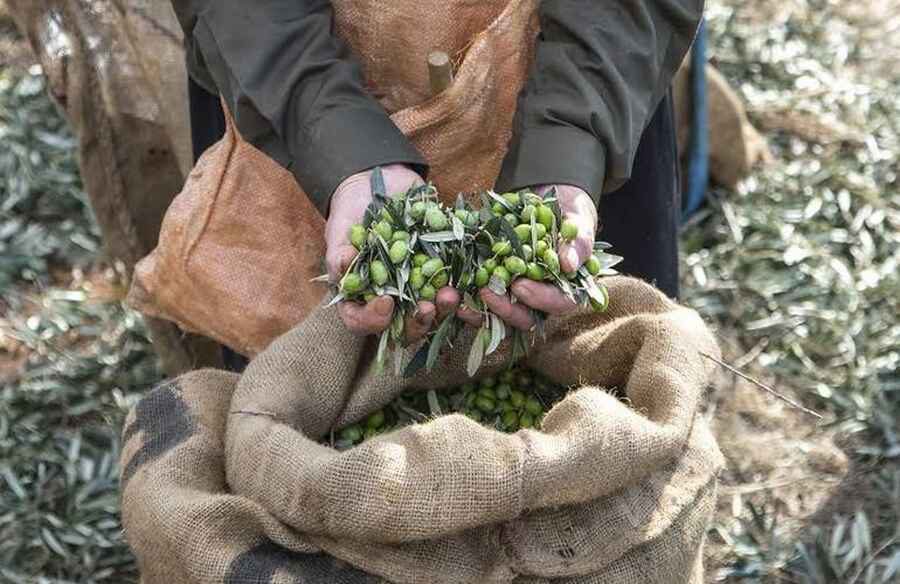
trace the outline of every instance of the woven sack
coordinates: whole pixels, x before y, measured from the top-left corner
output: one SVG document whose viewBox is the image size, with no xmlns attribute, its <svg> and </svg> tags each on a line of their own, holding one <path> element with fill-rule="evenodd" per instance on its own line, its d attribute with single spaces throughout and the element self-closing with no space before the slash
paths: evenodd
<svg viewBox="0 0 900 584">
<path fill-rule="evenodd" d="M 291 174 L 241 138 L 228 115 L 226 136 L 204 154 L 165 216 L 157 248 L 137 265 L 128 303 L 146 314 L 176 322 L 185 330 L 201 333 L 251 356 L 303 319 L 321 300 L 325 288 L 309 281 L 324 272 L 324 222 Z M 389 3 L 335 0 L 336 28 L 361 58 L 368 81 L 393 120 L 428 160 L 436 186 L 449 197 L 492 188 L 510 138 L 517 95 L 524 81 L 537 28 L 536 0 L 439 1 L 403 0 Z M 436 47 L 459 54 L 461 60 L 453 84 L 439 96 L 429 97 L 426 55 Z"/>
<path fill-rule="evenodd" d="M 123 455 L 123 523 L 142 570 L 144 584 L 296 582 L 495 583 L 702 583 L 702 542 L 714 508 L 717 472 L 723 460 L 698 408 L 712 366 L 700 353 L 719 354 L 713 337 L 695 312 L 674 304 L 646 283 L 618 276 L 607 280 L 611 299 L 608 313 L 581 312 L 548 321 L 547 339 L 536 339 L 527 364 L 551 380 L 574 389 L 545 416 L 542 429 L 506 434 L 490 430 L 461 415 L 448 415 L 378 436 L 342 453 L 322 444 L 331 430 L 361 419 L 411 388 L 446 388 L 463 382 L 470 333 L 442 356 L 431 373 L 407 379 L 373 371 L 373 340 L 353 336 L 342 326 L 334 308 L 320 308 L 253 360 L 243 376 L 211 371 L 191 373 L 154 391 L 140 402 L 127 419 Z M 482 374 L 497 373 L 509 353 L 503 346 L 486 360 Z"/>
</svg>

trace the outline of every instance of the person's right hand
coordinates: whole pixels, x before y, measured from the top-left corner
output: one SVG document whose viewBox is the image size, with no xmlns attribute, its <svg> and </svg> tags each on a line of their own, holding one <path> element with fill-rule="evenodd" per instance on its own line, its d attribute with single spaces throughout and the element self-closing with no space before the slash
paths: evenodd
<svg viewBox="0 0 900 584">
<path fill-rule="evenodd" d="M 349 230 L 353 225 L 362 223 L 366 211 L 373 199 L 371 188 L 371 170 L 351 175 L 339 185 L 331 199 L 329 216 L 325 228 L 326 250 L 326 264 L 330 282 L 338 283 L 358 252 L 349 239 Z M 378 334 L 390 327 L 395 302 L 391 296 L 381 296 L 364 305 L 349 301 L 341 302 L 338 306 L 339 316 L 350 330 L 361 335 Z M 406 322 L 406 340 L 412 343 L 430 330 L 436 316 L 443 317 L 455 311 L 460 302 L 460 295 L 454 288 L 446 287 L 438 291 L 435 303 L 420 300 L 415 314 Z M 404 193 L 411 188 L 423 184 L 423 179 L 414 171 L 403 165 L 396 164 L 382 167 L 387 194 Z"/>
</svg>

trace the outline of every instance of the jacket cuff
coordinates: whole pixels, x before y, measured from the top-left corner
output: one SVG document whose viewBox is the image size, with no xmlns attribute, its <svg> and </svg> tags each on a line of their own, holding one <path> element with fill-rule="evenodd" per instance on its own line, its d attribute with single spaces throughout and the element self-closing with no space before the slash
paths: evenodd
<svg viewBox="0 0 900 584">
<path fill-rule="evenodd" d="M 390 164 L 405 164 L 410 166 L 425 179 L 428 168 L 425 159 L 383 111 L 364 109 L 340 109 L 315 121 L 312 125 L 304 129 L 304 134 L 299 141 L 302 146 L 300 151 L 293 153 L 293 159 L 289 164 L 289 169 L 322 215 L 327 217 L 331 196 L 339 185 L 349 176 L 378 166 Z"/>
<path fill-rule="evenodd" d="M 605 148 L 596 137 L 582 130 L 567 126 L 525 127 L 512 140 L 503 162 L 495 188 L 499 192 L 509 192 L 536 185 L 561 184 L 576 186 L 587 192 L 596 204 L 603 189 L 605 176 L 606 156 Z"/>
</svg>

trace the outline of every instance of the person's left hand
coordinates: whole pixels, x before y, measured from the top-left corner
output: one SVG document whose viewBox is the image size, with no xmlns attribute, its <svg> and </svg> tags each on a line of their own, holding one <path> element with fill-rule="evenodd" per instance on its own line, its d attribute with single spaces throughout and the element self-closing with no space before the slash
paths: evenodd
<svg viewBox="0 0 900 584">
<path fill-rule="evenodd" d="M 530 330 L 535 324 L 528 307 L 553 315 L 562 314 L 577 308 L 577 304 L 573 302 L 555 286 L 538 282 L 525 278 L 518 278 L 509 289 L 518 301 L 514 305 L 508 296 L 500 296 L 485 288 L 480 291 L 480 297 L 488 308 L 508 324 L 522 330 Z M 558 201 L 563 218 L 575 224 L 579 230 L 576 239 L 561 246 L 559 252 L 561 271 L 568 273 L 575 272 L 592 255 L 598 219 L 596 206 L 590 196 L 580 188 L 568 185 L 555 185 Z M 468 323 L 477 326 L 481 321 L 481 315 L 463 307 L 457 311 L 458 316 Z M 536 188 L 537 194 L 543 194 L 550 189 L 551 185 Z"/>
</svg>

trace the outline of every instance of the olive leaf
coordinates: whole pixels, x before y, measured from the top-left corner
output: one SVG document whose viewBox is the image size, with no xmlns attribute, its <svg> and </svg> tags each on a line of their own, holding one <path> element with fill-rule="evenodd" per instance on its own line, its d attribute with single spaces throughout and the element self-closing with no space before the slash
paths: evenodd
<svg viewBox="0 0 900 584">
<path fill-rule="evenodd" d="M 388 345 L 388 341 L 391 334 L 390 328 L 381 333 L 375 360 L 376 364 L 375 372 L 379 374 L 383 371 L 384 361 L 385 363 L 386 352 Z"/>
<path fill-rule="evenodd" d="M 497 315 L 491 314 L 489 316 L 490 322 L 491 338 L 485 353 L 488 355 L 494 352 L 505 338 L 507 333 L 505 323 Z"/>
<path fill-rule="evenodd" d="M 514 207 L 503 198 L 492 191 L 488 191 L 487 194 L 490 197 L 491 201 L 500 203 L 508 212 L 514 211 Z"/>
<path fill-rule="evenodd" d="M 480 328 L 472 343 L 467 362 L 467 372 L 469 377 L 473 377 L 480 368 L 485 354 L 485 340 L 490 332 L 485 328 Z"/>
<path fill-rule="evenodd" d="M 344 300 L 347 297 L 342 293 L 338 293 L 324 306 L 327 308 L 335 305 Z"/>
<path fill-rule="evenodd" d="M 465 234 L 465 225 L 455 216 L 453 216 L 452 219 L 453 234 L 456 240 L 463 241 Z"/>
<path fill-rule="evenodd" d="M 382 200 L 387 199 L 386 187 L 382 170 L 380 166 L 377 166 L 373 169 L 370 181 L 370 186 L 372 194 L 375 199 L 380 199 Z"/>
<path fill-rule="evenodd" d="M 427 402 L 432 416 L 442 416 L 443 414 L 442 410 L 439 403 L 436 391 L 433 389 L 429 389 L 426 394 L 427 398 Z"/>
<path fill-rule="evenodd" d="M 439 243 L 456 241 L 459 239 L 453 231 L 440 231 L 420 235 L 419 240 L 423 242 L 432 243 Z M 454 217 L 457 222 L 459 220 Z"/>
<path fill-rule="evenodd" d="M 494 293 L 501 296 L 507 294 L 507 288 L 505 282 L 495 275 L 491 275 L 490 279 L 488 283 L 488 288 Z"/>
<path fill-rule="evenodd" d="M 439 326 L 429 343 L 426 362 L 426 371 L 431 371 L 438 357 L 441 350 L 449 335 L 452 323 L 455 319 L 454 315 L 446 318 Z"/>
</svg>

